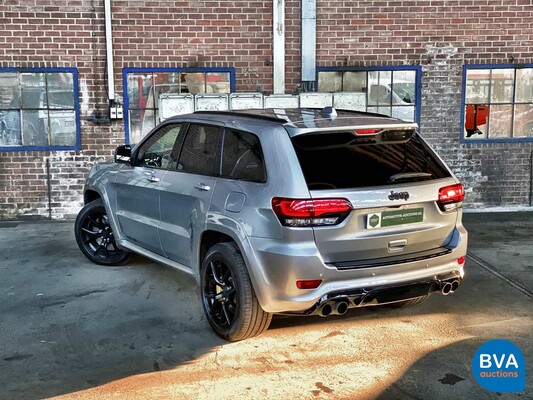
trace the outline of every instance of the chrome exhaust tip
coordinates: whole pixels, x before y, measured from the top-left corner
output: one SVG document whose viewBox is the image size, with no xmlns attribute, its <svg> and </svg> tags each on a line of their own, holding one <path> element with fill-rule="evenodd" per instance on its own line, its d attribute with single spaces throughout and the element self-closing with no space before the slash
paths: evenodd
<svg viewBox="0 0 533 400">
<path fill-rule="evenodd" d="M 322 317 L 326 317 L 330 315 L 333 311 L 331 304 L 327 303 L 325 304 L 324 304 L 320 310 L 319 315 Z"/>
<path fill-rule="evenodd" d="M 340 301 L 334 304 L 334 313 L 338 315 L 343 315 L 347 312 L 348 308 L 348 302 L 344 301 Z"/>
<path fill-rule="evenodd" d="M 443 295 L 447 295 L 453 292 L 452 288 L 452 284 L 448 282 L 445 282 L 441 284 L 441 292 Z"/>
</svg>

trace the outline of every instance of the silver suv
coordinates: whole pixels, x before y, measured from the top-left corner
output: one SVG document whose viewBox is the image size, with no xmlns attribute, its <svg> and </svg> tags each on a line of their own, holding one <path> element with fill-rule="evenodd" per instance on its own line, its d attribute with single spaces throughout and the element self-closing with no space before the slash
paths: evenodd
<svg viewBox="0 0 533 400">
<path fill-rule="evenodd" d="M 93 262 L 105 265 L 124 265 L 132 251 L 195 276 L 201 288 L 201 298 L 207 319 L 215 332 L 226 340 L 235 341 L 258 335 L 268 328 L 273 314 L 312 315 L 342 315 L 350 308 L 386 304 L 401 307 L 418 303 L 435 291 L 446 295 L 455 291 L 462 282 L 468 235 L 461 222 L 464 189 L 453 174 L 417 133 L 415 124 L 376 114 L 328 109 L 275 109 L 222 112 L 209 111 L 174 117 L 157 126 L 136 147 L 122 146 L 116 149 L 114 162 L 95 165 L 90 172 L 84 191 L 85 205 L 76 219 L 75 232 L 79 248 Z"/>
</svg>

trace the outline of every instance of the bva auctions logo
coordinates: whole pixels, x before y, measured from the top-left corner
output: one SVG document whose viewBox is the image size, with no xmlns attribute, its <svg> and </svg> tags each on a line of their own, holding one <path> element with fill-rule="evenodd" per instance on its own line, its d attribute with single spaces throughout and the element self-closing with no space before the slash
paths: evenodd
<svg viewBox="0 0 533 400">
<path fill-rule="evenodd" d="M 472 361 L 472 369 L 475 377 L 480 386 L 494 392 L 521 392 L 525 390 L 525 360 L 523 355 L 519 348 L 511 342 L 504 340 L 492 340 L 480 346 L 476 352 Z"/>
</svg>

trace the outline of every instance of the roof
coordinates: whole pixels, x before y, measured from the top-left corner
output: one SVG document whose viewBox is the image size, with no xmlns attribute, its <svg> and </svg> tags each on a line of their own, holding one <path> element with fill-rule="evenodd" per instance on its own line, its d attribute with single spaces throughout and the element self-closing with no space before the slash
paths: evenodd
<svg viewBox="0 0 533 400">
<path fill-rule="evenodd" d="M 342 128 L 357 129 L 373 127 L 373 128 L 394 129 L 402 128 L 413 129 L 417 129 L 417 124 L 404 121 L 384 115 L 359 111 L 341 110 L 336 110 L 331 107 L 326 107 L 322 109 L 306 108 L 276 109 L 277 108 L 222 111 L 200 111 L 193 113 L 196 115 L 225 115 L 237 117 L 247 117 L 260 120 L 266 120 L 278 123 L 284 126 L 291 136 L 312 132 L 317 130 L 326 131 L 334 131 Z"/>
</svg>

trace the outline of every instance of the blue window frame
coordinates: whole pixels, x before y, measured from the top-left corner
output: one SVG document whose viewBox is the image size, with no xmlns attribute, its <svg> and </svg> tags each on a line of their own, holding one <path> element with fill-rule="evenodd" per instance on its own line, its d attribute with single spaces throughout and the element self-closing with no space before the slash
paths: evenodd
<svg viewBox="0 0 533 400">
<path fill-rule="evenodd" d="M 463 69 L 461 129 L 461 141 L 465 143 L 486 142 L 533 141 L 533 64 L 525 64 L 517 65 L 505 64 L 503 65 L 465 65 Z"/>
<path fill-rule="evenodd" d="M 420 122 L 421 78 L 421 66 L 385 66 L 383 67 L 317 67 L 317 92 L 334 92 L 334 103 L 339 102 L 333 105 L 340 108 L 350 108 L 363 111 L 374 112 L 388 115 L 409 121 Z"/>
<path fill-rule="evenodd" d="M 0 151 L 41 150 L 75 150 L 80 149 L 80 121 L 78 91 L 78 73 L 76 68 L 0 68 Z"/>
<path fill-rule="evenodd" d="M 126 138 L 126 143 L 137 143 L 156 125 L 160 122 L 158 100 L 161 94 L 231 93 L 235 88 L 235 70 L 232 66 L 227 68 L 123 68 L 124 119 Z"/>
</svg>

